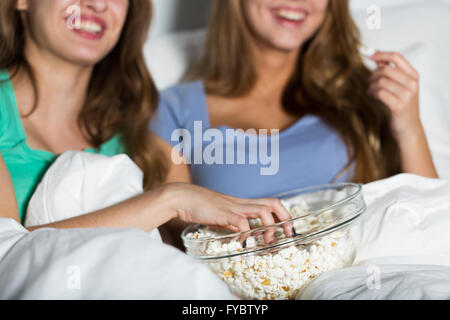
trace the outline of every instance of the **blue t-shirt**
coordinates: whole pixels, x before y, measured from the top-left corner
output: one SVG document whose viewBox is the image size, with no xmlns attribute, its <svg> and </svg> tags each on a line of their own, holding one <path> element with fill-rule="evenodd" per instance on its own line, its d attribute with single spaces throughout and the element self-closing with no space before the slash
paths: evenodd
<svg viewBox="0 0 450 320">
<path fill-rule="evenodd" d="M 237 131 L 225 126 L 211 128 L 209 118 L 205 89 L 202 81 L 196 81 L 172 87 L 162 92 L 158 109 L 150 125 L 150 129 L 169 144 L 178 148 L 188 162 L 193 183 L 223 193 L 238 197 L 247 198 L 267 197 L 298 188 L 351 180 L 351 172 L 344 172 L 335 182 L 336 178 L 346 166 L 348 161 L 347 149 L 339 135 L 318 117 L 310 115 L 304 116 L 291 126 L 278 134 L 278 143 L 275 136 L 268 132 L 267 137 L 254 135 L 262 131 Z"/>
</svg>

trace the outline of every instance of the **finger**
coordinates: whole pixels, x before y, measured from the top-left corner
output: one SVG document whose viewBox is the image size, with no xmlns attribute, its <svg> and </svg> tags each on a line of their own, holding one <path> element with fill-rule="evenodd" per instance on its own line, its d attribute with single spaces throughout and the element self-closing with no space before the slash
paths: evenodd
<svg viewBox="0 0 450 320">
<path fill-rule="evenodd" d="M 275 224 L 275 220 L 272 214 L 272 209 L 268 206 L 261 204 L 247 204 L 245 205 L 241 205 L 239 212 L 249 218 L 259 218 L 264 226 L 271 226 Z M 267 228 L 264 234 L 264 240 L 267 244 L 273 242 L 274 228 Z"/>
<path fill-rule="evenodd" d="M 251 204 L 241 205 L 240 209 L 240 213 L 248 218 L 250 218 L 254 219 L 259 218 L 264 226 L 268 226 L 273 225 L 275 224 L 275 220 L 272 214 L 272 209 L 268 206 L 263 204 L 259 204 L 255 203 L 256 204 Z"/>
<path fill-rule="evenodd" d="M 238 227 L 232 225 L 225 222 L 221 223 L 223 222 L 216 221 L 215 223 L 211 224 L 207 224 L 208 227 L 210 227 L 215 230 L 228 230 L 234 232 L 232 233 L 236 233 L 240 232 L 238 228 Z"/>
<path fill-rule="evenodd" d="M 418 73 L 400 53 L 394 52 L 383 52 L 379 51 L 373 55 L 370 59 L 371 59 L 377 62 L 387 62 L 392 63 L 400 69 L 415 79 L 418 79 L 419 75 Z"/>
<path fill-rule="evenodd" d="M 241 244 L 244 249 L 245 249 L 245 243 L 246 239 L 252 235 L 251 230 L 251 228 L 248 220 L 246 216 L 234 213 L 233 214 L 239 217 L 237 219 L 241 220 L 242 218 L 245 222 L 244 224 L 243 222 L 243 227 L 239 228 L 234 226 L 230 226 L 230 230 L 234 231 L 235 233 L 239 233 L 239 237 L 238 240 Z"/>
<path fill-rule="evenodd" d="M 215 225 L 211 225 L 209 226 L 216 230 L 227 230 L 233 232 L 231 233 L 235 233 L 239 234 L 239 236 L 238 240 L 241 244 L 242 248 L 245 249 L 246 247 L 245 241 L 252 235 L 250 232 L 241 232 L 238 227 L 228 224 L 230 225 L 223 226 Z"/>
<path fill-rule="evenodd" d="M 380 69 L 381 68 L 387 67 L 385 66 L 390 66 L 390 63 L 389 62 L 379 61 L 375 63 L 378 65 L 376 66 Z"/>
<path fill-rule="evenodd" d="M 231 213 L 227 213 L 228 224 L 225 226 L 231 230 L 236 230 L 237 227 L 237 232 L 245 232 L 250 231 L 250 226 L 248 221 L 246 217 L 235 213 L 229 212 Z"/>
<path fill-rule="evenodd" d="M 250 233 L 246 232 L 247 233 L 241 233 L 238 240 L 240 243 L 243 249 L 246 249 L 246 240 L 250 237 Z"/>
<path fill-rule="evenodd" d="M 405 73 L 398 69 L 390 66 L 386 66 L 377 70 L 373 73 L 369 79 L 372 82 L 376 81 L 382 77 L 386 77 L 396 82 L 406 88 L 414 91 L 418 91 L 418 82 L 414 79 Z"/>
<path fill-rule="evenodd" d="M 380 88 L 376 88 L 378 89 L 373 89 L 369 94 L 373 96 L 382 102 L 393 111 L 396 111 L 398 107 L 401 103 L 400 99 L 398 97 L 388 90 Z"/>
<path fill-rule="evenodd" d="M 279 199 L 252 199 L 250 200 L 246 200 L 247 204 L 251 205 L 252 204 L 257 204 L 269 207 L 270 208 L 272 213 L 277 217 L 279 222 L 284 221 L 291 219 L 291 216 L 289 212 Z"/>
<path fill-rule="evenodd" d="M 268 206 L 272 209 L 272 212 L 276 217 L 279 222 L 290 220 L 292 218 L 291 215 L 287 209 L 282 203 L 279 199 L 256 199 L 256 201 Z M 284 232 L 287 237 L 291 237 L 293 236 L 292 227 L 292 223 L 284 223 L 283 226 Z"/>
<path fill-rule="evenodd" d="M 239 228 L 232 225 L 228 225 L 228 226 L 224 228 L 227 229 L 233 232 L 234 233 L 238 233 L 240 232 Z"/>
<path fill-rule="evenodd" d="M 409 95 L 410 91 L 406 88 L 401 85 L 397 82 L 390 79 L 386 77 L 382 77 L 370 85 L 369 90 L 369 92 L 373 92 L 377 90 L 378 89 L 384 89 L 389 91 L 396 96 L 401 100 L 410 98 L 409 97 Z"/>
<path fill-rule="evenodd" d="M 291 219 L 291 216 L 289 212 L 279 199 L 263 199 L 265 205 L 269 206 L 272 210 L 272 211 L 278 219 L 280 221 L 285 221 Z"/>
<path fill-rule="evenodd" d="M 275 200 L 270 200 L 272 201 L 272 205 L 271 206 L 273 210 L 274 213 L 279 220 L 280 221 L 286 221 L 291 219 L 292 217 L 287 208 L 283 205 L 279 199 L 273 199 Z M 292 237 L 293 235 L 293 224 L 290 222 L 286 223 L 283 223 L 282 228 L 283 226 L 284 234 L 288 237 Z"/>
</svg>

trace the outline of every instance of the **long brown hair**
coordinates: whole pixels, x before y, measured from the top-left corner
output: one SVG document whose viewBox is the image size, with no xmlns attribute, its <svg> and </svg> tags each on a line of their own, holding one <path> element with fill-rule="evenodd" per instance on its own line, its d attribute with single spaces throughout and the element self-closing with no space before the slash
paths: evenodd
<svg viewBox="0 0 450 320">
<path fill-rule="evenodd" d="M 302 46 L 296 68 L 284 91 L 282 101 L 283 108 L 290 114 L 301 116 L 308 114 L 317 115 L 340 134 L 347 147 L 349 162 L 346 169 L 352 166 L 354 170 L 353 181 L 363 183 L 375 181 L 401 172 L 399 146 L 392 133 L 390 125 L 391 113 L 384 104 L 368 96 L 370 70 L 366 67 L 359 50 L 361 44 L 359 31 L 351 16 L 348 0 L 330 0 L 329 7 L 323 24 L 313 37 Z M 242 0 L 214 0 L 212 14 L 204 55 L 199 64 L 188 73 L 188 79 L 203 79 L 208 93 L 228 97 L 238 97 L 247 94 L 255 85 L 257 78 L 251 45 L 252 37 L 243 13 Z"/>
<path fill-rule="evenodd" d="M 143 47 L 146 40 L 152 17 L 152 5 L 150 0 L 131 0 L 129 4 L 128 15 L 119 41 L 109 54 L 95 66 L 89 85 L 86 101 L 81 110 L 78 121 L 81 128 L 85 129 L 88 141 L 96 148 L 118 133 L 122 138 L 128 154 L 144 172 L 144 182 L 146 189 L 156 186 L 164 181 L 167 170 L 162 157 L 148 131 L 149 121 L 156 108 L 158 99 L 158 92 L 146 66 L 143 54 Z M 30 77 L 33 84 L 35 96 L 35 106 L 32 113 L 37 106 L 38 94 L 33 71 L 24 54 L 25 38 L 25 30 L 19 13 L 15 8 L 16 0 L 1 0 L 0 5 L 0 69 L 9 69 L 13 70 L 11 77 L 15 76 L 19 70 L 24 70 Z"/>
</svg>

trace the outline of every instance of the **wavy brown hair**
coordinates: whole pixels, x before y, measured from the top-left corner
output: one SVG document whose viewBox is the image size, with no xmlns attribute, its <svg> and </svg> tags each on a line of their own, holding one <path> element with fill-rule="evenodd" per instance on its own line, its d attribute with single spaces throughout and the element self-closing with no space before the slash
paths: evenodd
<svg viewBox="0 0 450 320">
<path fill-rule="evenodd" d="M 89 85 L 86 100 L 79 115 L 79 124 L 91 144 L 97 148 L 117 134 L 122 138 L 128 154 L 144 172 L 144 180 L 145 188 L 149 189 L 158 185 L 164 181 L 167 170 L 162 157 L 148 131 L 149 121 L 156 108 L 158 100 L 158 92 L 146 66 L 143 54 L 143 47 L 146 40 L 152 17 L 152 5 L 150 0 L 130 0 L 128 14 L 118 43 L 104 59 L 95 65 Z M 7 69 L 12 70 L 11 78 L 15 76 L 21 70 L 25 71 L 32 80 L 35 96 L 35 104 L 31 114 L 38 105 L 38 92 L 33 71 L 24 54 L 25 40 L 25 31 L 20 14 L 15 8 L 16 0 L 1 0 L 0 5 L 0 69 Z"/>
<path fill-rule="evenodd" d="M 340 134 L 347 147 L 349 162 L 341 174 L 350 167 L 354 168 L 353 182 L 365 183 L 388 177 L 401 172 L 400 151 L 391 129 L 391 113 L 384 104 L 368 95 L 370 71 L 365 65 L 359 49 L 361 44 L 359 31 L 351 16 L 348 0 L 330 0 L 328 10 L 323 24 L 313 37 L 302 46 L 296 67 L 283 93 L 282 102 L 283 108 L 290 114 L 300 117 L 306 114 L 317 115 Z M 253 39 L 243 12 L 242 0 L 214 0 L 212 14 L 204 55 L 199 64 L 189 72 L 187 79 L 203 79 L 208 93 L 228 97 L 240 97 L 250 92 L 257 80 L 251 43 Z"/>
</svg>

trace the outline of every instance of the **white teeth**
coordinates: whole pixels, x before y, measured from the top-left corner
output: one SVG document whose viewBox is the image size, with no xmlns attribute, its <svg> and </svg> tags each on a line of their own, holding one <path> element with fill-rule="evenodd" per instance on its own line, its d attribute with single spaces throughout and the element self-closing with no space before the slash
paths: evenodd
<svg viewBox="0 0 450 320">
<path fill-rule="evenodd" d="M 289 19 L 287 20 L 299 21 L 303 20 L 306 16 L 307 15 L 303 12 L 295 11 L 284 9 L 279 9 L 276 11 L 276 15 L 282 18 Z"/>
<path fill-rule="evenodd" d="M 101 32 L 102 28 L 102 26 L 97 24 L 93 22 L 82 22 L 80 26 L 80 29 L 87 32 L 92 33 L 97 33 Z"/>
</svg>

